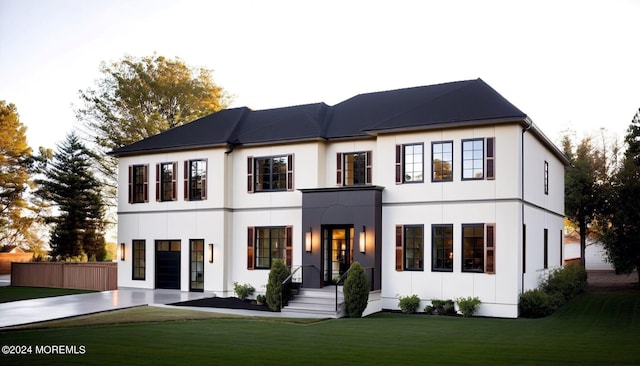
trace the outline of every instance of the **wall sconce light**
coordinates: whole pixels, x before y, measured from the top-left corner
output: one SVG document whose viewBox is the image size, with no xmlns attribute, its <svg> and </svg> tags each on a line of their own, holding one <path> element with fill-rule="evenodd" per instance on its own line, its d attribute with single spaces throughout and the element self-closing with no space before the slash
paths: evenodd
<svg viewBox="0 0 640 366">
<path fill-rule="evenodd" d="M 361 232 L 360 231 L 359 242 L 359 249 L 361 253 L 365 253 L 366 251 L 366 229 L 364 225 Z"/>
<path fill-rule="evenodd" d="M 214 259 L 213 254 L 213 250 L 214 246 L 211 242 L 209 245 L 208 243 L 208 259 L 209 263 L 213 263 Z"/>
<path fill-rule="evenodd" d="M 120 259 L 121 261 L 125 261 L 125 243 L 120 243 Z"/>
<path fill-rule="evenodd" d="M 306 232 L 305 239 L 305 248 L 306 252 L 311 252 L 312 250 L 312 232 L 311 227 L 310 227 L 308 232 Z"/>
</svg>

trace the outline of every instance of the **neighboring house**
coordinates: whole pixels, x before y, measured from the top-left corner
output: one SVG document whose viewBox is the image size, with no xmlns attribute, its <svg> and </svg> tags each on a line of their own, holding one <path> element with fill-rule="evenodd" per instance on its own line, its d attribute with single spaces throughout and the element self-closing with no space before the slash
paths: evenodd
<svg viewBox="0 0 640 366">
<path fill-rule="evenodd" d="M 221 296 L 233 296 L 233 282 L 248 283 L 263 293 L 273 259 L 282 258 L 302 279 L 303 289 L 330 288 L 354 260 L 364 266 L 372 288 L 368 313 L 385 309 L 398 309 L 398 297 L 417 294 L 426 306 L 428 300 L 475 296 L 482 300 L 478 315 L 517 318 L 520 292 L 537 287 L 544 270 L 562 265 L 565 156 L 543 134 L 526 115 L 479 79 L 358 95 L 331 107 L 323 103 L 256 111 L 246 108 L 227 109 L 112 152 L 119 160 L 118 236 L 122 253 L 118 275 L 119 286 L 213 292 Z"/>
<path fill-rule="evenodd" d="M 615 270 L 612 264 L 607 259 L 607 254 L 602 243 L 597 240 L 597 238 L 589 236 L 586 240 L 585 255 L 585 268 L 588 270 Z M 564 258 L 565 262 L 577 259 L 580 260 L 580 237 L 578 232 L 573 231 L 564 235 Z"/>
<path fill-rule="evenodd" d="M 27 262 L 31 261 L 33 257 L 33 253 L 29 252 L 26 252 L 18 246 L 14 245 L 8 245 L 0 248 L 0 274 L 11 274 L 11 262 Z"/>
</svg>

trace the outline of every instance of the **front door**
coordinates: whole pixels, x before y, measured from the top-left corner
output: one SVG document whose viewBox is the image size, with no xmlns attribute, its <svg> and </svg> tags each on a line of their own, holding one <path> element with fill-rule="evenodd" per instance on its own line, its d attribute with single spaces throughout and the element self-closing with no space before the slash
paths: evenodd
<svg viewBox="0 0 640 366">
<path fill-rule="evenodd" d="M 322 250 L 323 256 L 323 279 L 325 285 L 335 284 L 340 277 L 349 269 L 353 258 L 353 240 L 354 230 L 352 225 L 344 225 L 336 226 L 332 225 L 323 227 L 323 246 Z"/>
<path fill-rule="evenodd" d="M 190 242 L 190 291 L 202 292 L 204 289 L 204 240 L 200 239 L 196 240 L 191 239 Z"/>
<path fill-rule="evenodd" d="M 181 242 L 178 240 L 156 240 L 156 261 L 155 272 L 156 288 L 167 289 L 180 289 L 180 274 Z"/>
</svg>

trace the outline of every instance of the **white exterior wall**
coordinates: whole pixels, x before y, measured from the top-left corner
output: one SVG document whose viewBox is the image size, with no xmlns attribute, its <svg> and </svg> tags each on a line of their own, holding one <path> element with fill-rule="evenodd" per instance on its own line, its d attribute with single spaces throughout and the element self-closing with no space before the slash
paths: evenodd
<svg viewBox="0 0 640 366">
<path fill-rule="evenodd" d="M 373 185 L 382 186 L 382 309 L 397 309 L 398 296 L 417 294 L 422 300 L 421 309 L 432 299 L 454 299 L 458 297 L 478 296 L 482 302 L 477 314 L 502 317 L 516 317 L 519 293 L 536 286 L 543 272 L 543 229 L 549 230 L 549 268 L 561 264 L 560 233 L 564 221 L 558 213 L 563 213 L 564 165 L 531 133 L 524 133 L 525 168 L 524 179 L 524 206 L 522 199 L 521 159 L 522 126 L 515 124 L 451 129 L 397 134 L 383 134 L 367 139 L 328 142 L 322 141 L 237 148 L 229 153 L 223 148 L 119 158 L 119 242 L 126 245 L 126 260 L 118 263 L 119 286 L 155 288 L 155 239 L 181 239 L 181 290 L 188 291 L 189 239 L 205 239 L 205 257 L 208 243 L 214 244 L 214 263 L 204 262 L 205 290 L 221 296 L 233 296 L 233 282 L 248 283 L 256 287 L 256 294 L 265 292 L 269 270 L 247 270 L 247 226 L 293 226 L 293 266 L 301 264 L 303 231 L 301 213 L 302 189 L 336 187 L 336 154 L 373 150 Z M 496 228 L 495 274 L 461 272 L 462 223 L 494 223 Z M 247 158 L 276 156 L 294 154 L 294 191 L 247 193 Z M 462 180 L 462 139 L 495 137 L 495 180 Z M 395 271 L 395 225 L 409 225 L 424 224 L 424 271 Z M 395 144 L 424 143 L 424 182 L 396 185 L 395 180 Z M 431 272 L 431 228 L 432 224 L 453 224 L 454 264 L 453 272 Z M 184 160 L 207 158 L 207 200 L 186 202 L 183 198 L 183 179 Z M 177 202 L 155 202 L 155 163 L 178 161 Z M 453 182 L 431 182 L 431 142 L 453 141 Z M 128 165 L 149 164 L 149 203 L 127 203 Z M 146 240 L 146 277 L 144 281 L 132 280 L 131 242 L 136 239 Z M 522 235 L 523 213 L 526 226 L 526 273 L 522 274 Z M 544 160 L 549 161 L 549 195 L 544 194 Z"/>
</svg>

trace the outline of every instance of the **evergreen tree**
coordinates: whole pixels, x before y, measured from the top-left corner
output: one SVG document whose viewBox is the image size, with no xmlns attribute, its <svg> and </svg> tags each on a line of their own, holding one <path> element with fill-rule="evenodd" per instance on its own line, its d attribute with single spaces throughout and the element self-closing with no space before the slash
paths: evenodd
<svg viewBox="0 0 640 366">
<path fill-rule="evenodd" d="M 44 174 L 47 179 L 37 180 L 41 187 L 38 193 L 42 198 L 52 203 L 57 209 L 58 216 L 47 217 L 47 222 L 53 225 L 50 244 L 54 258 L 67 259 L 85 256 L 93 260 L 103 260 L 106 254 L 104 235 L 104 204 L 101 192 L 101 185 L 94 175 L 95 155 L 82 144 L 77 135 L 71 132 L 57 148 L 50 165 L 46 167 Z"/>
<path fill-rule="evenodd" d="M 630 274 L 635 269 L 638 273 L 638 283 L 640 287 L 640 211 L 637 207 L 640 207 L 640 110 L 634 117 L 625 137 L 627 147 L 619 170 L 614 176 L 610 198 L 609 226 L 606 228 L 603 240 L 609 259 L 613 264 L 617 272 Z"/>
<path fill-rule="evenodd" d="M 286 266 L 283 260 L 279 259 L 275 259 L 272 263 L 271 269 L 269 273 L 268 281 L 266 290 L 266 303 L 272 311 L 279 311 L 283 305 L 286 305 L 290 297 L 290 290 L 287 286 L 283 288 L 282 282 L 290 275 L 290 271 Z"/>
<path fill-rule="evenodd" d="M 362 266 L 357 262 L 353 262 L 350 267 L 349 272 L 345 281 L 343 289 L 348 315 L 352 318 L 360 318 L 367 306 L 369 293 L 369 281 L 367 280 L 365 272 Z"/>
</svg>

